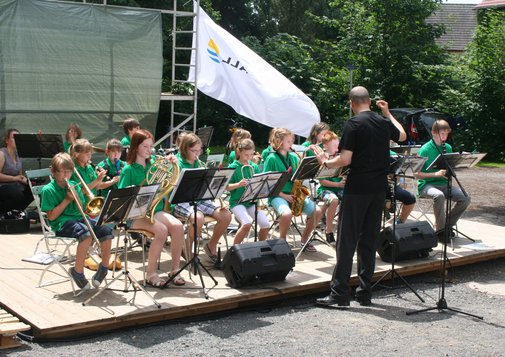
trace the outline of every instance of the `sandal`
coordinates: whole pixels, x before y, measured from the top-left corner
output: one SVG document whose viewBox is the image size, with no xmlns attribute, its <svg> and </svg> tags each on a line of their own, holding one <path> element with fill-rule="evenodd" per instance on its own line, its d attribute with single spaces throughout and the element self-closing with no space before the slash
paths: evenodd
<svg viewBox="0 0 505 357">
<path fill-rule="evenodd" d="M 165 286 L 166 282 L 166 280 L 162 278 L 156 273 L 155 273 L 151 275 L 146 279 L 146 284 L 150 285 L 153 287 L 157 288 L 161 288 Z"/>
<path fill-rule="evenodd" d="M 186 282 L 183 277 L 182 277 L 179 275 L 174 277 L 173 273 L 169 273 L 168 276 L 169 280 L 172 279 L 171 282 L 173 285 L 178 286 L 182 286 L 186 284 Z"/>
</svg>

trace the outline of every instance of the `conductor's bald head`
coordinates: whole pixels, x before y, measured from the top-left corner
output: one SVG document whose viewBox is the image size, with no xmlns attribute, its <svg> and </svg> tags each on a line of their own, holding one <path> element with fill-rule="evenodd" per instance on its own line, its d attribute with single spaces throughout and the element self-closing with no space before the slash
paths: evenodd
<svg viewBox="0 0 505 357">
<path fill-rule="evenodd" d="M 370 99 L 368 91 L 365 87 L 359 86 L 355 86 L 357 87 L 352 88 L 350 92 L 349 93 L 349 99 L 355 104 L 365 104 L 370 102 Z"/>
</svg>

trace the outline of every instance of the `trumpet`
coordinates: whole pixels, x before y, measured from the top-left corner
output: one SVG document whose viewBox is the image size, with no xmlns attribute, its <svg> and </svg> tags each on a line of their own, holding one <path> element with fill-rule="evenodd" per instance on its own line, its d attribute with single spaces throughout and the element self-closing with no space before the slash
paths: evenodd
<svg viewBox="0 0 505 357">
<path fill-rule="evenodd" d="M 249 179 L 253 177 L 254 175 L 254 170 L 252 166 L 253 165 L 245 164 L 241 167 L 241 174 L 244 179 Z M 250 174 L 247 178 L 246 173 L 246 172 L 248 169 Z"/>
<path fill-rule="evenodd" d="M 68 179 L 65 179 L 66 184 L 68 189 L 70 192 L 79 211 L 84 221 L 84 222 L 88 228 L 89 232 L 93 239 L 98 245 L 99 247 L 100 243 L 94 232 L 92 227 L 82 207 L 82 203 L 80 198 L 76 191 L 75 192 L 75 187 L 70 183 Z M 87 187 L 84 183 L 82 187 Z M 82 180 L 79 175 L 80 180 Z M 103 202 L 103 197 L 102 200 Z"/>
<path fill-rule="evenodd" d="M 100 212 L 103 206 L 104 198 L 99 196 L 95 197 L 80 175 L 74 166 L 74 173 L 79 180 L 82 187 L 83 193 L 88 197 L 88 201 L 85 208 L 85 212 L 90 216 L 97 216 Z"/>
</svg>

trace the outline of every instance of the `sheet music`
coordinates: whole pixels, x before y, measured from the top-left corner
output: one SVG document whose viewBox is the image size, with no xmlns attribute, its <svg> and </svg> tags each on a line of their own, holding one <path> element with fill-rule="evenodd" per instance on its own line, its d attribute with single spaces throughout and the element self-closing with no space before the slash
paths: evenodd
<svg viewBox="0 0 505 357">
<path fill-rule="evenodd" d="M 216 172 L 212 178 L 208 186 L 203 197 L 206 199 L 212 199 L 221 197 L 229 181 L 234 173 L 234 169 L 223 169 Z"/>
<path fill-rule="evenodd" d="M 144 217 L 148 210 L 160 185 L 156 183 L 155 185 L 143 186 L 139 188 L 139 191 L 128 214 L 128 219 L 135 219 Z"/>
<path fill-rule="evenodd" d="M 282 176 L 282 172 L 267 172 L 254 175 L 252 178 L 248 179 L 248 184 L 245 188 L 242 196 L 238 202 L 245 202 L 257 199 L 267 198 L 270 193 Z"/>
<path fill-rule="evenodd" d="M 422 168 L 427 160 L 427 157 L 411 156 L 404 156 L 404 160 L 402 164 L 396 172 L 396 175 L 401 176 L 414 178 L 416 172 L 420 172 Z"/>
</svg>

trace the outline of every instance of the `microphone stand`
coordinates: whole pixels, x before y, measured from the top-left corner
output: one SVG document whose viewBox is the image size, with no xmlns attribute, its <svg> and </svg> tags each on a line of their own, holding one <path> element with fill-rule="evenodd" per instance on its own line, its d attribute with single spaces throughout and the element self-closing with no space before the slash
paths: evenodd
<svg viewBox="0 0 505 357">
<path fill-rule="evenodd" d="M 446 200 L 446 211 L 443 248 L 441 270 L 441 283 L 439 299 L 435 307 L 406 312 L 406 316 L 429 311 L 436 310 L 440 312 L 446 310 L 462 314 L 483 320 L 483 317 L 449 307 L 445 298 L 445 286 L 446 282 L 445 277 L 446 262 L 449 260 L 447 256 L 447 244 L 451 229 L 450 224 L 452 190 L 452 177 L 455 177 L 453 168 L 449 165 L 442 152 L 436 143 L 430 131 L 428 131 L 425 125 L 425 129 L 430 133 L 431 139 L 434 142 L 437 149 L 442 157 L 445 164 L 448 176 L 447 179 L 447 188 L 448 196 Z M 445 151 L 445 143 L 443 143 L 443 151 Z"/>
</svg>

